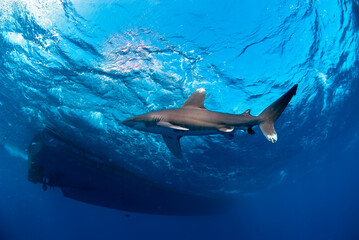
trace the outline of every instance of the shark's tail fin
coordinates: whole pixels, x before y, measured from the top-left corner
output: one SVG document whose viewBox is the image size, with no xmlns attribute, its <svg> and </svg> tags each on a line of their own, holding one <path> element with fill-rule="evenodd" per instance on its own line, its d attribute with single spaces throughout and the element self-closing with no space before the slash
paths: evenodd
<svg viewBox="0 0 359 240">
<path fill-rule="evenodd" d="M 277 136 L 276 132 L 274 128 L 274 123 L 280 116 L 292 98 L 296 93 L 298 85 L 299 84 L 295 84 L 290 90 L 269 106 L 259 115 L 260 124 L 259 125 L 261 130 L 264 135 L 270 142 L 275 143 L 277 140 Z"/>
</svg>

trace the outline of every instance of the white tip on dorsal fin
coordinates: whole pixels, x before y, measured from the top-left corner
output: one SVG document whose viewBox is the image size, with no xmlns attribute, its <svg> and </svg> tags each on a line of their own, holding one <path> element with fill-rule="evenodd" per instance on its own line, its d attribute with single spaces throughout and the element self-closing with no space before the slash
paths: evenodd
<svg viewBox="0 0 359 240">
<path fill-rule="evenodd" d="M 204 88 L 199 88 L 201 89 L 198 89 L 190 95 L 190 96 L 185 102 L 182 106 L 183 107 L 190 107 L 205 108 L 204 105 L 204 101 L 206 96 L 206 92 Z"/>
</svg>

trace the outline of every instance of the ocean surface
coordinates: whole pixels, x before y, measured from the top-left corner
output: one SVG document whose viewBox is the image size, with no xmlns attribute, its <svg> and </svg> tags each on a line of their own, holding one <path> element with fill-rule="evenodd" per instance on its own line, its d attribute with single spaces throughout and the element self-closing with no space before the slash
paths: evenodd
<svg viewBox="0 0 359 240">
<path fill-rule="evenodd" d="M 334 239 L 359 240 L 359 2 L 355 0 L 266 0 L 250 1 L 226 0 L 222 1 L 200 0 L 88 0 L 0 0 L 0 240 L 115 239 Z M 114 164 L 172 189 L 194 193 L 207 193 L 235 197 L 237 203 L 226 213 L 210 216 L 169 216 L 132 213 L 92 205 L 65 198 L 58 188 L 43 191 L 42 186 L 28 181 L 28 148 L 32 139 L 45 129 L 50 129 L 75 146 L 106 159 Z M 140 132 L 124 126 L 121 122 L 128 117 L 155 110 L 180 107 L 190 94 L 199 87 L 207 90 L 205 105 L 209 110 L 239 114 L 250 108 L 255 116 L 295 84 L 299 84 L 297 93 L 275 125 L 279 141 L 274 144 L 268 142 L 256 126 L 254 136 L 238 131 L 232 141 L 220 135 L 198 137 L 185 137 L 181 140 L 184 159 L 177 159 L 171 155 L 160 135 Z"/>
</svg>

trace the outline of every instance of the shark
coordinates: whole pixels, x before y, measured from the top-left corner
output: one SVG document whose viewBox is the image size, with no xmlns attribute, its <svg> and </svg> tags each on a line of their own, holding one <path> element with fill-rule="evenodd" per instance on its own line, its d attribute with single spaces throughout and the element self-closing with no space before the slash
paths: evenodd
<svg viewBox="0 0 359 240">
<path fill-rule="evenodd" d="M 207 109 L 204 105 L 206 95 L 206 91 L 202 88 L 198 89 L 192 93 L 180 108 L 159 110 L 124 119 L 123 124 L 136 130 L 158 134 L 161 134 L 165 143 L 172 154 L 179 159 L 183 157 L 180 143 L 180 139 L 185 136 L 202 136 L 207 135 L 220 134 L 229 139 L 233 139 L 236 130 L 241 130 L 246 132 L 251 135 L 255 134 L 253 127 L 258 125 L 263 134 L 267 140 L 273 143 L 277 142 L 278 138 L 274 126 L 274 124 L 281 115 L 297 91 L 298 83 L 267 107 L 257 116 L 252 116 L 249 109 L 240 114 L 234 114 L 211 111 Z"/>
</svg>

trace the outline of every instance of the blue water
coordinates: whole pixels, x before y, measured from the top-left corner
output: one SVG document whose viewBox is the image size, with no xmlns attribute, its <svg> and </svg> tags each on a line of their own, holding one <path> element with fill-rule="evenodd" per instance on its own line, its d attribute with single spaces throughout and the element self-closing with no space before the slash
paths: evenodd
<svg viewBox="0 0 359 240">
<path fill-rule="evenodd" d="M 359 239 L 359 164 L 357 160 L 359 152 L 359 52 L 358 48 L 359 4 L 357 0 L 257 1 L 192 1 L 130 0 L 116 1 L 48 0 L 1 0 L 0 8 L 0 239 L 250 239 Z M 232 195 L 238 197 L 238 203 L 228 214 L 203 217 L 175 217 L 135 214 L 129 218 L 121 211 L 92 206 L 63 197 L 59 189 L 44 192 L 40 186 L 27 181 L 27 148 L 32 138 L 46 127 L 53 129 L 75 145 L 108 159 L 136 174 L 140 174 L 178 190 Z M 182 138 L 183 159 L 174 158 L 163 143 L 161 136 L 136 131 L 120 124 L 125 118 L 158 109 L 179 107 L 195 89 L 203 87 L 207 92 L 205 104 L 209 110 L 240 114 L 249 108 L 255 116 L 297 82 L 299 91 L 275 125 L 278 135 L 278 143 L 270 144 L 256 127 L 254 137 L 238 131 L 232 141 L 220 136 Z"/>
</svg>

